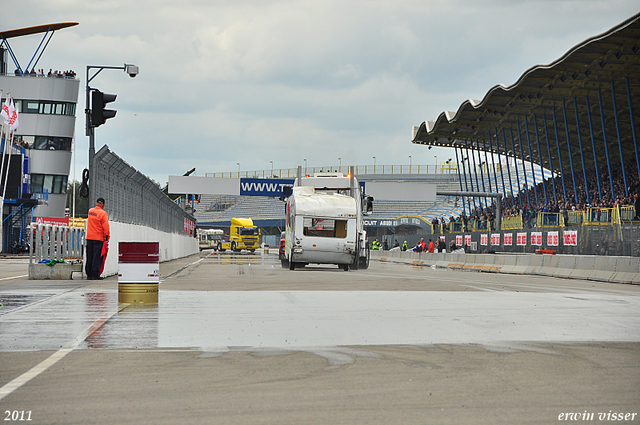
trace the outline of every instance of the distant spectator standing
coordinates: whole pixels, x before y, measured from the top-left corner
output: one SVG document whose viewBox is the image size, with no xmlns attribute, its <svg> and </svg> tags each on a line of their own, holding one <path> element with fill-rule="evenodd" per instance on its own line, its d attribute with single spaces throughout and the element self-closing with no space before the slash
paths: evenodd
<svg viewBox="0 0 640 425">
<path fill-rule="evenodd" d="M 433 242 L 430 238 L 429 240 L 428 251 L 430 253 L 434 253 L 435 247 Z"/>
<path fill-rule="evenodd" d="M 86 240 L 86 260 L 85 271 L 89 280 L 95 280 L 100 279 L 100 272 L 103 261 L 102 254 L 103 248 L 103 244 L 109 240 L 110 236 L 110 229 L 108 219 L 108 215 L 104 209 L 105 202 L 104 198 L 98 198 L 96 202 L 95 207 L 90 209 L 88 213 Z"/>
<path fill-rule="evenodd" d="M 636 193 L 635 196 L 634 204 L 635 214 L 634 219 L 639 220 L 640 218 L 640 197 L 638 193 Z"/>
</svg>

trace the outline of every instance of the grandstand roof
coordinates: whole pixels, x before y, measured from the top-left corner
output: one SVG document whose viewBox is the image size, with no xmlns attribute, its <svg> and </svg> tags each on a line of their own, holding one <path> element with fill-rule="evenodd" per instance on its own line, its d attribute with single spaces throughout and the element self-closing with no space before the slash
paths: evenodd
<svg viewBox="0 0 640 425">
<path fill-rule="evenodd" d="M 619 161 L 620 155 L 617 148 L 618 128 L 624 155 L 635 155 L 630 110 L 635 114 L 636 127 L 640 117 L 640 13 L 600 35 L 590 38 L 574 47 L 563 56 L 549 65 L 538 65 L 528 69 L 512 86 L 497 85 L 490 89 L 482 100 L 468 100 L 462 103 L 457 112 L 443 111 L 435 121 L 424 121 L 414 132 L 413 143 L 433 146 L 458 147 L 490 151 L 489 140 L 493 138 L 492 151 L 496 151 L 495 137 L 499 136 L 500 152 L 529 160 L 528 134 L 533 161 L 551 169 L 546 153 L 543 147 L 541 162 L 536 143 L 536 136 L 546 144 L 545 129 L 555 149 L 557 127 L 557 141 L 563 153 L 563 166 L 568 167 L 567 142 L 567 129 L 572 149 L 577 152 L 579 142 L 591 149 L 590 121 L 595 140 L 603 140 L 603 120 L 607 139 Z M 586 168 L 593 167 L 593 154 L 584 155 Z M 601 141 L 596 147 L 596 156 L 605 156 L 604 145 Z M 511 153 L 511 132 L 515 142 L 515 153 Z M 558 167 L 557 160 L 552 154 L 554 168 Z M 558 120 L 554 128 L 554 112 Z M 599 98 L 602 99 L 602 119 Z"/>
</svg>

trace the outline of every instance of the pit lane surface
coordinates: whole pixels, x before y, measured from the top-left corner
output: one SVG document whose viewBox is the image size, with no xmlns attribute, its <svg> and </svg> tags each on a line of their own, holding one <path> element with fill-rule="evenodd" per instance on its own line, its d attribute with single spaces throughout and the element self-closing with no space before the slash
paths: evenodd
<svg viewBox="0 0 640 425">
<path fill-rule="evenodd" d="M 206 251 L 201 255 L 162 264 L 159 304 L 143 308 L 117 304 L 117 278 L 100 281 L 27 281 L 0 273 L 0 383 L 1 411 L 30 411 L 33 423 L 422 423 L 548 423 L 569 412 L 634 412 L 640 405 L 640 295 L 639 287 L 537 277 L 459 272 L 374 262 L 369 270 L 345 272 L 330 266 L 311 266 L 295 271 L 281 269 L 275 254 L 217 254 Z"/>
</svg>

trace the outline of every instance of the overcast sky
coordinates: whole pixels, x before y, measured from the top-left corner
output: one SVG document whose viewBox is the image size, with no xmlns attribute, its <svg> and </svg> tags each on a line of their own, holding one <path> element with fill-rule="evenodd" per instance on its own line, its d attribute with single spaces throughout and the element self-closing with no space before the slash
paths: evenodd
<svg viewBox="0 0 640 425">
<path fill-rule="evenodd" d="M 0 12 L 0 28 L 6 30 L 56 22 L 78 22 L 79 26 L 57 31 L 36 68 L 74 70 L 81 81 L 76 120 L 76 176 L 88 163 L 88 139 L 84 134 L 84 93 L 87 65 L 121 66 L 126 63 L 138 65 L 141 73 L 134 80 L 119 70 L 105 70 L 92 81 L 91 86 L 119 96 L 113 106 L 119 114 L 96 130 L 96 149 L 106 145 L 129 164 L 163 185 L 170 175 L 179 175 L 196 166 L 196 175 L 226 171 L 263 170 L 295 167 L 306 158 L 308 166 L 349 165 L 373 165 L 375 155 L 377 165 L 406 164 L 432 164 L 452 156 L 452 151 L 411 145 L 412 127 L 435 118 L 444 110 L 454 111 L 468 98 L 481 99 L 494 84 L 512 84 L 531 66 L 553 62 L 577 44 L 607 30 L 640 11 L 638 0 L 421 0 L 279 0 L 192 0 L 170 1 L 23 0 L 4 3 Z M 43 36 L 35 35 L 9 40 L 22 66 L 26 66 Z"/>
</svg>

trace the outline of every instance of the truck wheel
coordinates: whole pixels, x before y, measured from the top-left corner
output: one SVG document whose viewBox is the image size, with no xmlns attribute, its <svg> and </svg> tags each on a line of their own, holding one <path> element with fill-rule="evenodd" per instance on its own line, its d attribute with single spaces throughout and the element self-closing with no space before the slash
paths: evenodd
<svg viewBox="0 0 640 425">
<path fill-rule="evenodd" d="M 349 271 L 350 269 L 350 264 L 343 264 L 338 266 L 341 268 L 345 271 Z"/>
<path fill-rule="evenodd" d="M 235 252 L 237 252 L 238 251 L 236 247 L 236 243 L 235 241 L 231 243 L 231 250 Z"/>
<path fill-rule="evenodd" d="M 222 251 L 222 246 L 220 242 L 219 241 L 216 248 L 218 252 L 219 251 L 222 252 L 223 250 Z"/>
<path fill-rule="evenodd" d="M 296 263 L 292 261 L 291 260 L 290 258 L 288 262 L 289 268 L 289 270 L 293 270 L 295 269 Z"/>
<path fill-rule="evenodd" d="M 287 259 L 283 256 L 281 259 L 281 264 L 282 268 L 289 268 L 289 263 L 288 259 Z"/>
</svg>

